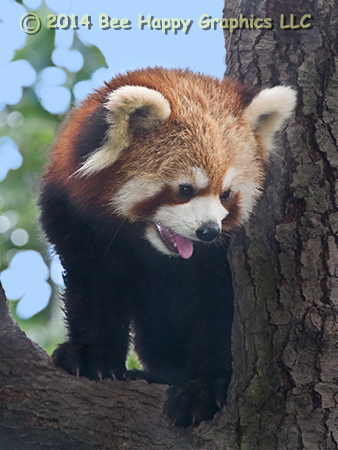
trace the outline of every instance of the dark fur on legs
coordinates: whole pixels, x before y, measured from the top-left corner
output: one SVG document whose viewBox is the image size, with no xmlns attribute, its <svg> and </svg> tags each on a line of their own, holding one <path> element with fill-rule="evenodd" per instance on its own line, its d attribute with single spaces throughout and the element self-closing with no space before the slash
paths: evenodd
<svg viewBox="0 0 338 450">
<path fill-rule="evenodd" d="M 145 368 L 144 378 L 151 382 L 171 384 L 165 408 L 170 418 L 180 427 L 212 418 L 215 412 L 224 404 L 231 375 L 231 328 L 233 311 L 231 279 L 225 249 L 215 245 L 196 245 L 193 256 L 188 260 L 167 257 L 154 250 L 142 237 L 142 230 L 131 225 L 113 227 L 98 218 L 95 222 L 73 206 L 66 193 L 56 186 L 50 185 L 45 187 L 41 200 L 43 207 L 42 224 L 56 251 L 60 256 L 65 269 L 65 287 L 64 299 L 66 311 L 69 340 L 57 348 L 53 355 L 54 363 L 73 374 L 83 375 L 92 379 L 115 378 L 123 380 L 127 374 L 125 367 L 129 338 L 129 326 L 132 321 L 135 332 L 135 347 Z"/>
</svg>

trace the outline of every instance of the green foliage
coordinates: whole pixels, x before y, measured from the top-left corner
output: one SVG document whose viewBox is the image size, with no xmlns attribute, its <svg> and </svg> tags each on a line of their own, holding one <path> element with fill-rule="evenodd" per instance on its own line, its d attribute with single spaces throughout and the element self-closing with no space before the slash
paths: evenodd
<svg viewBox="0 0 338 450">
<path fill-rule="evenodd" d="M 127 358 L 126 364 L 127 370 L 134 370 L 132 369 L 141 370 L 142 368 L 142 366 L 140 361 L 137 355 L 133 349 L 130 349 L 128 353 Z"/>
</svg>

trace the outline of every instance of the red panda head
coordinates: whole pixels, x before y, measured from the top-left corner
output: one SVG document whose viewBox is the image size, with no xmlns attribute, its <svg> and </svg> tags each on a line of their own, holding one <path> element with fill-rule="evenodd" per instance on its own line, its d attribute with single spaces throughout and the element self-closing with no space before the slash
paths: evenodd
<svg viewBox="0 0 338 450">
<path fill-rule="evenodd" d="M 186 71 L 166 70 L 157 68 L 134 72 L 118 77 L 82 105 L 78 113 L 71 118 L 64 133 L 73 127 L 79 136 L 87 126 L 81 110 L 89 109 L 95 118 L 95 111 L 100 107 L 106 123 L 105 133 L 97 147 L 75 166 L 68 182 L 69 189 L 74 198 L 88 208 L 97 204 L 106 217 L 144 223 L 145 236 L 156 249 L 165 254 L 188 258 L 193 254 L 193 241 L 210 242 L 222 232 L 234 228 L 247 220 L 262 189 L 266 162 L 272 147 L 273 136 L 294 108 L 296 96 L 292 88 L 280 86 L 263 90 L 254 97 L 237 82 L 229 80 L 221 81 Z M 67 139 L 60 138 L 59 151 L 67 146 Z"/>
</svg>

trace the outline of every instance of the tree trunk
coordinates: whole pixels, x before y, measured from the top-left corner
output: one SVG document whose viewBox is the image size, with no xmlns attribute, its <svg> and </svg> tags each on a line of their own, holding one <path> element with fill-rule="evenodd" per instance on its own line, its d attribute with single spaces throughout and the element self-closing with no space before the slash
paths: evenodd
<svg viewBox="0 0 338 450">
<path fill-rule="evenodd" d="M 337 172 L 338 160 L 337 144 L 338 136 L 338 4 L 335 0 L 292 3 L 288 1 L 255 2 L 230 0 L 225 3 L 224 18 L 238 18 L 241 12 L 245 17 L 272 18 L 275 22 L 275 30 L 239 29 L 231 34 L 226 30 L 227 74 L 254 86 L 271 86 L 284 83 L 298 88 L 299 100 L 296 118 L 280 136 L 269 171 L 265 193 L 253 219 L 232 241 L 229 257 L 232 265 L 236 302 L 233 332 L 234 374 L 230 388 L 228 404 L 210 423 L 202 423 L 199 427 L 180 430 L 172 426 L 161 413 L 166 387 L 138 381 L 128 383 L 109 380 L 97 382 L 71 376 L 53 366 L 47 354 L 36 345 L 29 341 L 10 317 L 4 295 L 0 291 L 0 313 L 1 449 L 8 449 L 156 449 L 259 450 L 338 449 L 338 214 Z M 298 20 L 307 13 L 313 16 L 311 29 L 282 30 L 279 25 L 281 13 L 290 24 L 290 14 L 295 14 Z"/>
<path fill-rule="evenodd" d="M 226 30 L 227 74 L 253 86 L 272 86 L 280 84 L 295 86 L 298 91 L 298 106 L 295 120 L 279 138 L 276 155 L 272 158 L 264 196 L 252 221 L 232 242 L 231 260 L 236 296 L 236 317 L 233 330 L 234 365 L 233 404 L 233 441 L 227 440 L 229 448 L 254 449 L 338 449 L 338 249 L 338 201 L 337 178 L 338 156 L 338 2 L 333 0 L 325 1 L 232 1 L 225 1 L 224 17 L 238 18 L 241 12 L 245 17 L 274 18 L 274 31 L 240 29 L 231 34 Z M 290 14 L 296 15 L 298 23 L 305 14 L 312 14 L 311 28 L 290 30 L 280 28 L 281 13 L 290 25 Z"/>
</svg>

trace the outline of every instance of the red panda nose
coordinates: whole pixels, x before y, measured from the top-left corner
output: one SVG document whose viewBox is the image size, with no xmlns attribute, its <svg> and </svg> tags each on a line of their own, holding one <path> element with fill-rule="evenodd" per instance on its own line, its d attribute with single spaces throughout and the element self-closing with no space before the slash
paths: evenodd
<svg viewBox="0 0 338 450">
<path fill-rule="evenodd" d="M 204 241 L 209 242 L 216 238 L 220 233 L 220 229 L 219 225 L 215 222 L 210 221 L 204 224 L 196 231 L 196 235 L 200 240 Z"/>
</svg>

